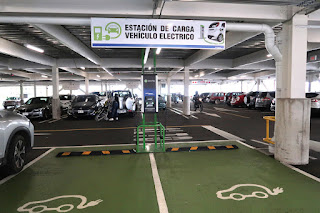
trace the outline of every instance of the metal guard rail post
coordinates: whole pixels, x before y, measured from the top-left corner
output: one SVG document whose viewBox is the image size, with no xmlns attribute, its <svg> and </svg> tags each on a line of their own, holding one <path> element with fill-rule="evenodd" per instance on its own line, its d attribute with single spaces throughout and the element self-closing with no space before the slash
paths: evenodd
<svg viewBox="0 0 320 213">
<path fill-rule="evenodd" d="M 266 138 L 263 138 L 263 142 L 264 141 L 271 144 L 275 144 L 274 140 L 273 142 L 272 139 L 271 137 L 270 139 L 270 128 L 269 130 L 270 125 L 270 121 L 271 121 L 275 122 L 276 120 L 275 121 L 275 116 L 265 116 L 262 118 L 266 120 Z"/>
<path fill-rule="evenodd" d="M 163 152 L 165 152 L 165 128 L 161 123 L 157 122 L 156 124 L 143 124 L 138 126 L 137 129 L 137 145 L 136 149 L 138 153 L 140 151 L 139 146 L 139 131 L 142 127 L 145 130 L 146 127 L 158 129 L 159 126 L 160 130 L 160 145 L 162 149 Z M 145 143 L 145 138 L 143 140 L 143 150 L 145 151 L 146 146 Z M 155 148 L 157 148 L 157 138 L 155 138 Z M 155 134 L 155 137 L 157 137 L 157 134 Z M 143 136 L 145 137 L 145 135 Z"/>
</svg>

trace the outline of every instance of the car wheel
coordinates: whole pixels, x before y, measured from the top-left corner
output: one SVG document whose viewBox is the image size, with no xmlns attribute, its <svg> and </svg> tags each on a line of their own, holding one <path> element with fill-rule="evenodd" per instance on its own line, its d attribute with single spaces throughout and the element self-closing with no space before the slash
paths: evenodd
<svg viewBox="0 0 320 213">
<path fill-rule="evenodd" d="M 8 151 L 8 162 L 7 166 L 10 173 L 16 173 L 20 172 L 23 168 L 25 164 L 26 154 L 26 138 L 21 135 L 15 135 L 13 138 Z"/>
<path fill-rule="evenodd" d="M 222 42 L 224 37 L 223 38 L 223 34 L 220 34 L 217 38 L 218 43 L 219 42 Z"/>
<path fill-rule="evenodd" d="M 7 109 L 7 106 L 4 106 L 4 109 Z"/>
<path fill-rule="evenodd" d="M 220 104 L 220 100 L 218 99 L 216 99 L 215 102 L 215 104 Z"/>
<path fill-rule="evenodd" d="M 130 112 L 129 115 L 131 117 L 135 117 L 136 113 L 137 112 Z"/>
</svg>

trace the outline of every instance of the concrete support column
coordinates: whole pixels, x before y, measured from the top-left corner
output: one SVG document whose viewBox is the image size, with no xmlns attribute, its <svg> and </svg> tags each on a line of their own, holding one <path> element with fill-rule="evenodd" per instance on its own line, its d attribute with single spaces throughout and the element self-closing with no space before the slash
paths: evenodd
<svg viewBox="0 0 320 213">
<path fill-rule="evenodd" d="M 24 94 L 23 87 L 23 83 L 24 82 L 20 81 L 20 101 L 22 105 L 24 102 L 24 95 L 23 92 Z"/>
<path fill-rule="evenodd" d="M 259 79 L 257 79 L 257 91 L 260 91 L 260 86 L 261 80 Z"/>
<path fill-rule="evenodd" d="M 241 91 L 239 92 L 243 92 L 243 81 L 240 81 L 241 85 Z"/>
<path fill-rule="evenodd" d="M 105 91 L 103 89 L 103 82 L 101 80 L 101 92 Z"/>
<path fill-rule="evenodd" d="M 186 115 L 190 115 L 190 105 L 189 88 L 189 69 L 190 68 L 186 67 L 184 69 L 184 90 L 183 107 L 183 114 Z"/>
<path fill-rule="evenodd" d="M 48 96 L 48 86 L 46 86 L 46 96 Z"/>
<path fill-rule="evenodd" d="M 307 77 L 308 87 L 308 92 L 311 92 L 311 85 L 313 78 L 313 76 L 312 75 L 308 75 Z"/>
<path fill-rule="evenodd" d="M 86 75 L 85 80 L 85 94 L 88 95 L 89 93 L 89 79 Z"/>
<path fill-rule="evenodd" d="M 307 53 L 307 28 L 298 27 L 301 25 L 308 25 L 308 19 L 306 15 L 297 14 L 289 21 L 283 24 L 283 29 L 279 35 L 280 41 L 280 51 L 282 52 L 283 58 L 282 62 L 276 62 L 276 74 L 277 82 L 276 95 L 277 99 L 276 104 L 275 141 L 275 158 L 282 162 L 294 165 L 301 165 L 308 164 L 309 160 L 310 119 L 310 100 L 305 98 L 306 63 Z"/>
<path fill-rule="evenodd" d="M 53 91 L 52 108 L 52 118 L 55 119 L 60 119 L 61 117 L 60 103 L 59 94 L 59 69 L 57 66 L 53 66 L 52 69 L 52 81 Z"/>
<path fill-rule="evenodd" d="M 38 96 L 37 95 L 37 91 L 36 82 L 34 82 L 34 97 Z"/>
<path fill-rule="evenodd" d="M 72 95 L 72 91 L 71 88 L 69 93 L 71 94 L 69 95 Z"/>
<path fill-rule="evenodd" d="M 171 84 L 171 78 L 167 78 L 167 107 L 171 107 L 172 106 L 171 97 L 171 90 L 170 92 Z"/>
</svg>

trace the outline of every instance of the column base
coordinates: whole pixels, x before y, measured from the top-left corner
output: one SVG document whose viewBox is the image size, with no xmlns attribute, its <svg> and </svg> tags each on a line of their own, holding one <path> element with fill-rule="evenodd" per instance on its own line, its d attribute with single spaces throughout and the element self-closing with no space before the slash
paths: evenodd
<svg viewBox="0 0 320 213">
<path fill-rule="evenodd" d="M 167 95 L 167 107 L 170 108 L 172 107 L 171 96 L 172 95 Z"/>
<path fill-rule="evenodd" d="M 55 119 L 60 119 L 61 117 L 60 101 L 60 99 L 52 99 L 52 118 Z"/>
<path fill-rule="evenodd" d="M 311 103 L 309 99 L 297 99 L 281 98 L 277 98 L 276 103 L 276 112 L 275 135 L 275 159 L 288 164 L 295 165 L 304 165 L 309 163 L 309 150 L 310 128 L 310 108 Z"/>
<path fill-rule="evenodd" d="M 189 116 L 190 116 L 190 100 L 189 96 L 184 96 L 183 99 L 183 114 Z"/>
</svg>

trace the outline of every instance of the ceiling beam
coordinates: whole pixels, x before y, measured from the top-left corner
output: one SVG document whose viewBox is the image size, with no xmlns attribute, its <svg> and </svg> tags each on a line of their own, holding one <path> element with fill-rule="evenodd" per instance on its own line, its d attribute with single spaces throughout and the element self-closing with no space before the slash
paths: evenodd
<svg viewBox="0 0 320 213">
<path fill-rule="evenodd" d="M 89 48 L 62 26 L 54 25 L 39 24 L 35 24 L 34 26 L 49 35 L 55 38 L 70 49 L 77 53 L 81 55 L 90 61 L 98 65 L 100 65 L 101 61 L 100 57 L 99 57 Z"/>
<path fill-rule="evenodd" d="M 10 41 L 0 38 L 0 52 L 4 54 L 23 59 L 29 61 L 45 65 L 52 66 L 56 63 L 55 59 L 40 53 L 38 53 L 34 51 L 20 45 L 14 43 Z"/>
<path fill-rule="evenodd" d="M 161 18 L 171 18 L 176 17 L 176 18 L 199 19 L 204 19 L 231 20 L 238 20 L 271 22 L 272 21 L 279 21 L 279 22 L 287 20 L 288 16 L 287 15 L 290 7 L 286 6 L 267 5 L 247 4 L 221 3 L 217 3 L 205 1 L 200 2 L 200 1 L 195 2 L 187 1 L 167 1 L 163 9 Z"/>
<path fill-rule="evenodd" d="M 259 51 L 246 55 L 239 57 L 233 60 L 233 67 L 240 67 L 242 66 L 265 61 L 271 60 L 274 58 L 266 56 L 269 54 L 267 50 L 264 49 L 264 50 Z"/>
</svg>

